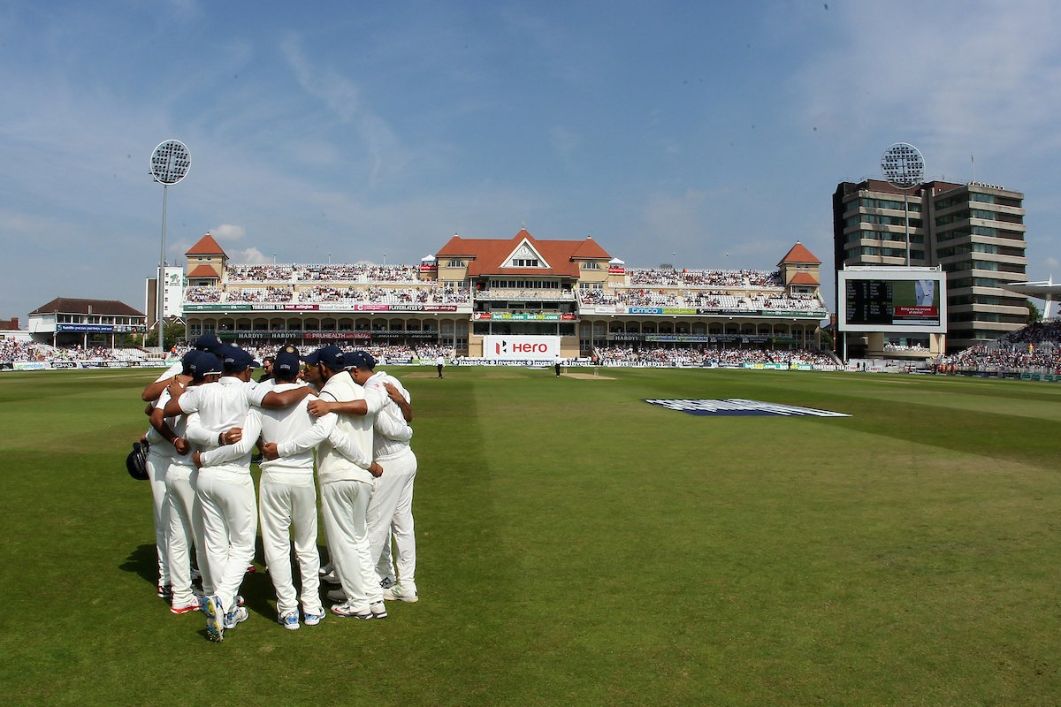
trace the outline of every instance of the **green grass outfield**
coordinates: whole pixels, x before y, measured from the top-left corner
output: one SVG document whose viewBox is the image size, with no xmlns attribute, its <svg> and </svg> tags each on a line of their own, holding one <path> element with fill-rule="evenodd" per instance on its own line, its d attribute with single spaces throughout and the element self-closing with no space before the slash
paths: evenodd
<svg viewBox="0 0 1061 707">
<path fill-rule="evenodd" d="M 144 370 L 0 374 L 0 568 L 0 682 L 5 703 L 494 704 L 1056 704 L 1061 698 L 1061 385 L 930 377 L 725 370 L 604 370 L 596 378 L 554 377 L 551 370 L 447 368 L 443 382 L 426 369 L 395 370 L 413 393 L 416 411 L 414 447 L 420 462 L 415 499 L 421 602 L 394 605 L 386 622 L 358 622 L 330 616 L 321 626 L 288 633 L 276 623 L 269 575 L 261 571 L 243 583 L 252 618 L 215 645 L 205 640 L 200 615 L 173 616 L 155 595 L 149 487 L 128 478 L 122 464 L 127 448 L 146 426 L 138 391 L 155 374 Z M 647 405 L 641 399 L 733 397 L 817 407 L 851 414 L 850 418 L 698 417 Z"/>
</svg>

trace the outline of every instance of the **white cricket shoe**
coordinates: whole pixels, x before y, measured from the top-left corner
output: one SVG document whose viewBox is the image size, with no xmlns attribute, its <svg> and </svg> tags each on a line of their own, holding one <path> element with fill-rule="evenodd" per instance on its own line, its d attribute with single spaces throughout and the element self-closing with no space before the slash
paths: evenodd
<svg viewBox="0 0 1061 707">
<path fill-rule="evenodd" d="M 369 607 L 356 607 L 348 603 L 336 604 L 331 607 L 331 611 L 338 616 L 346 618 L 354 618 L 362 620 L 370 620 L 374 618 L 374 614 Z"/>
<path fill-rule="evenodd" d="M 249 616 L 248 610 L 242 606 L 238 606 L 225 615 L 224 624 L 225 630 L 230 630 L 235 628 L 237 624 L 247 620 Z"/>
<path fill-rule="evenodd" d="M 400 581 L 392 587 L 384 589 L 383 594 L 383 599 L 392 601 L 396 600 L 410 603 L 414 603 L 418 601 L 418 597 L 415 585 L 403 585 Z"/>
<path fill-rule="evenodd" d="M 278 617 L 278 621 L 285 629 L 292 630 L 299 630 L 298 610 L 293 610 L 291 611 L 285 612 Z"/>
</svg>

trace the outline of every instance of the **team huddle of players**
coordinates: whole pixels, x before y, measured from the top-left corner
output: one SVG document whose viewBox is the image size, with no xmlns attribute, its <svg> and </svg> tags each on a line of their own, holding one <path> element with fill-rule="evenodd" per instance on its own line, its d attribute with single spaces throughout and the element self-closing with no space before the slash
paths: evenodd
<svg viewBox="0 0 1061 707">
<path fill-rule="evenodd" d="M 321 576 L 341 587 L 328 593 L 335 616 L 378 620 L 387 617 L 384 599 L 416 602 L 412 493 L 417 463 L 410 446 L 412 412 L 410 395 L 396 378 L 376 369 L 372 354 L 325 346 L 302 358 L 294 347 L 285 347 L 275 355 L 269 380 L 255 383 L 250 376 L 257 363 L 248 352 L 205 334 L 191 352 L 144 391 L 151 421 L 147 470 L 152 489 L 159 567 L 159 592 L 174 613 L 205 612 L 207 636 L 215 642 L 248 617 L 238 590 L 253 560 L 259 517 L 265 560 L 277 597 L 278 622 L 288 629 L 299 629 L 299 602 L 305 625 L 317 625 L 326 616 L 320 594 Z M 314 452 L 331 567 L 321 567 L 317 544 L 317 490 L 314 481 Z M 250 470 L 255 445 L 262 451 L 260 487 L 257 498 Z M 301 577 L 301 597 L 295 590 L 292 573 L 292 546 Z M 192 585 L 201 578 L 201 593 Z"/>
</svg>

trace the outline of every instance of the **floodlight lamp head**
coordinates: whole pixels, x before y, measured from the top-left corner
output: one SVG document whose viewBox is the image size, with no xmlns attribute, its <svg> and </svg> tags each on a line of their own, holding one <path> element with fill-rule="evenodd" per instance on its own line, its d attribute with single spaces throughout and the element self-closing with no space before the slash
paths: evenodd
<svg viewBox="0 0 1061 707">
<path fill-rule="evenodd" d="M 911 144 L 899 142 L 892 145 L 883 153 L 881 160 L 881 169 L 886 180 L 893 185 L 902 189 L 909 189 L 916 186 L 922 182 L 924 177 L 924 160 L 919 150 Z"/>
<path fill-rule="evenodd" d="M 168 186 L 179 183 L 186 176 L 190 166 L 190 154 L 187 147 L 180 141 L 171 139 L 160 143 L 153 152 L 150 159 L 151 173 L 155 181 Z"/>
</svg>

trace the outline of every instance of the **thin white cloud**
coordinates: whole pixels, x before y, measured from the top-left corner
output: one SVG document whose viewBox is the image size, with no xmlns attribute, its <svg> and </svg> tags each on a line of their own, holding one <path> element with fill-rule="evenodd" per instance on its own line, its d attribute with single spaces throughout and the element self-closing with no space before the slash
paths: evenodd
<svg viewBox="0 0 1061 707">
<path fill-rule="evenodd" d="M 319 100 L 342 121 L 353 124 L 368 154 L 370 167 L 369 177 L 371 186 L 377 186 L 383 179 L 399 173 L 408 165 L 412 158 L 388 122 L 369 107 L 362 98 L 360 86 L 349 78 L 332 69 L 315 65 L 306 57 L 297 38 L 291 35 L 281 43 L 281 50 L 301 88 L 309 95 Z"/>
<path fill-rule="evenodd" d="M 321 100 L 333 112 L 344 120 L 348 121 L 353 119 L 360 109 L 359 88 L 353 81 L 330 70 L 314 66 L 305 55 L 298 40 L 292 36 L 284 40 L 280 46 L 285 58 L 293 71 L 296 79 L 304 91 Z"/>
<path fill-rule="evenodd" d="M 234 252 L 229 254 L 231 259 L 235 262 L 249 264 L 264 264 L 272 262 L 272 258 L 265 255 L 257 248 L 251 247 L 246 249 Z"/>
<path fill-rule="evenodd" d="M 210 229 L 210 233 L 219 241 L 237 241 L 243 239 L 246 235 L 246 228 L 242 226 L 231 224 L 222 224 Z"/>
<path fill-rule="evenodd" d="M 928 3 L 848 3 L 832 7 L 831 15 L 839 24 L 835 35 L 797 72 L 793 86 L 804 123 L 843 140 L 857 141 L 872 133 L 892 134 L 893 140 L 916 140 L 925 154 L 929 178 L 970 179 L 975 172 L 997 173 L 1013 149 L 1033 135 L 1046 150 L 1061 147 L 1061 134 L 1055 118 L 1061 110 L 1061 45 L 1057 41 L 1059 7 L 1050 0 L 1033 0 L 1016 6 L 996 2 Z"/>
</svg>

